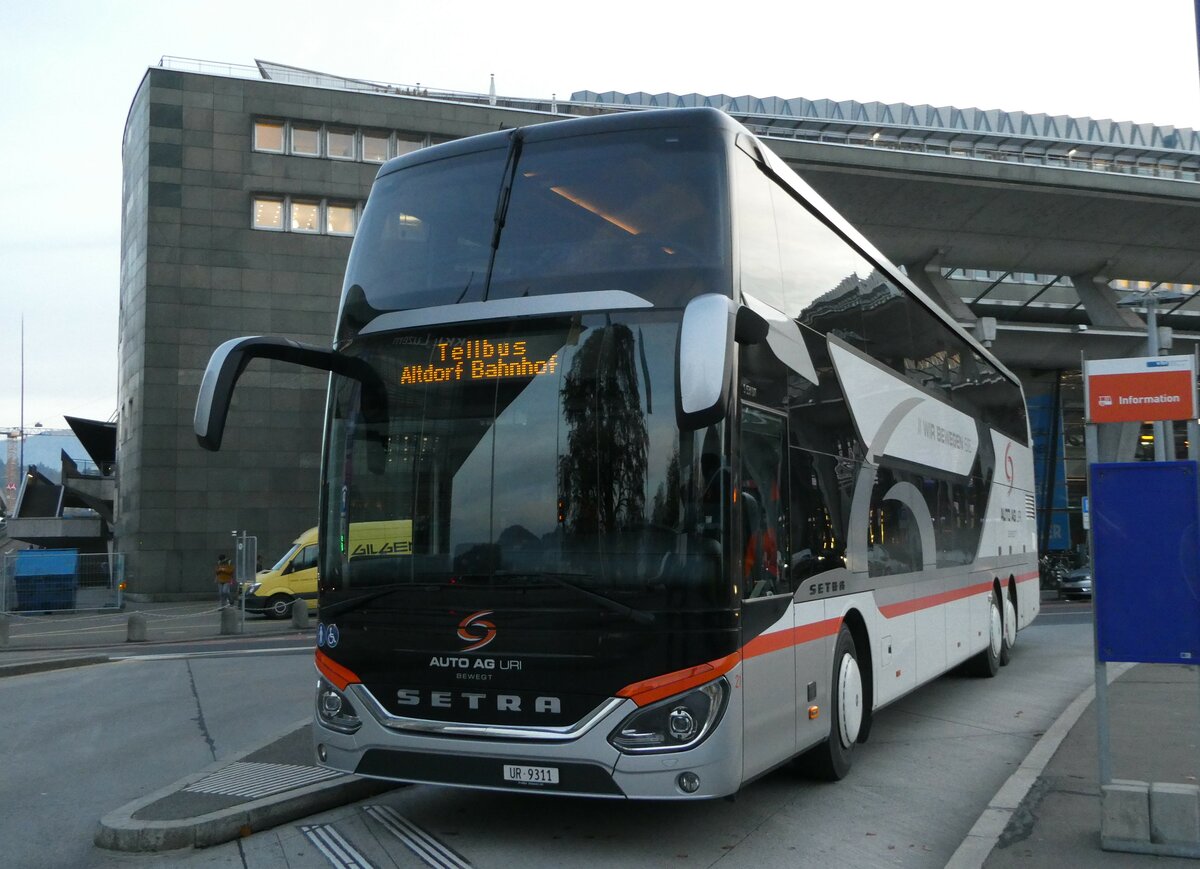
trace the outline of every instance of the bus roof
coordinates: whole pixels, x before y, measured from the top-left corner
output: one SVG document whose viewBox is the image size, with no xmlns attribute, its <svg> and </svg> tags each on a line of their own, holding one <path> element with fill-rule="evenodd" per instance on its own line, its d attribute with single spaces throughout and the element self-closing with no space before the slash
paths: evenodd
<svg viewBox="0 0 1200 869">
<path fill-rule="evenodd" d="M 729 115 L 713 107 L 693 107 L 619 112 L 582 118 L 578 117 L 475 135 L 422 149 L 391 159 L 380 168 L 377 179 L 402 169 L 460 155 L 507 148 L 514 129 L 521 129 L 526 144 L 535 142 L 612 132 L 661 128 L 684 128 L 709 129 L 748 136 L 757 143 L 757 137 Z M 993 365 L 1009 380 L 1019 385 L 1021 381 L 997 357 L 935 301 L 917 286 L 888 258 L 838 212 L 791 167 L 764 145 L 760 156 L 779 180 L 792 189 L 799 197 L 887 273 L 889 278 L 900 285 L 950 329 L 966 340 L 970 347 Z"/>
<path fill-rule="evenodd" d="M 377 177 L 382 177 L 404 168 L 459 155 L 507 147 L 514 129 L 520 129 L 526 143 L 611 132 L 661 128 L 706 128 L 734 133 L 747 132 L 744 127 L 724 113 L 709 107 L 633 111 L 578 118 L 573 118 L 480 134 L 425 148 L 391 159 L 381 167 Z"/>
</svg>

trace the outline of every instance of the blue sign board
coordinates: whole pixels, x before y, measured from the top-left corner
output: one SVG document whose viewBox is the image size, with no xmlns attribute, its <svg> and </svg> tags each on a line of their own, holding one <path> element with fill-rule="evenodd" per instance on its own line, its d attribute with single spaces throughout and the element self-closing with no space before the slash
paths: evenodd
<svg viewBox="0 0 1200 869">
<path fill-rule="evenodd" d="M 1200 479 L 1195 461 L 1094 464 L 1091 468 L 1091 506 L 1094 561 L 1093 582 L 1098 660 L 1105 661 L 1200 664 Z"/>
</svg>

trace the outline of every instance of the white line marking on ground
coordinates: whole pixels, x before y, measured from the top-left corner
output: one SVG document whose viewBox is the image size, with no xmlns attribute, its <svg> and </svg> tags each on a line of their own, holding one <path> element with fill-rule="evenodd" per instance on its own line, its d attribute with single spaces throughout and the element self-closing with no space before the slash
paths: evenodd
<svg viewBox="0 0 1200 869">
<path fill-rule="evenodd" d="M 443 843 L 402 816 L 393 808 L 386 806 L 367 806 L 363 810 L 379 823 L 428 865 L 437 869 L 471 869 L 471 864 Z"/>
<path fill-rule="evenodd" d="M 372 865 L 331 825 L 320 824 L 318 825 L 305 825 L 299 828 L 304 835 L 333 865 L 342 869 L 373 869 Z"/>
<path fill-rule="evenodd" d="M 212 657 L 275 654 L 310 652 L 314 651 L 314 646 L 310 645 L 295 647 L 286 647 L 262 649 L 233 649 L 213 651 L 148 654 L 132 654 L 110 655 L 110 659 L 115 662 L 127 662 L 173 660 Z"/>
</svg>

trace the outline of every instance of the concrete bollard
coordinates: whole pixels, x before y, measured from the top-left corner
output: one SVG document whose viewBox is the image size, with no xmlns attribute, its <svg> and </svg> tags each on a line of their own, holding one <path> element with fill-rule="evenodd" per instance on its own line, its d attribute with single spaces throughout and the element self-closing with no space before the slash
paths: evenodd
<svg viewBox="0 0 1200 869">
<path fill-rule="evenodd" d="M 1101 833 L 1102 847 L 1107 850 L 1122 850 L 1119 848 L 1111 848 L 1110 844 L 1134 842 L 1150 845 L 1149 783 L 1127 780 L 1113 780 L 1112 784 L 1102 786 L 1102 816 Z"/>
<path fill-rule="evenodd" d="M 147 635 L 147 625 L 145 616 L 139 612 L 135 612 L 129 616 L 127 624 L 127 642 L 145 642 Z"/>
<path fill-rule="evenodd" d="M 220 609 L 220 635 L 229 635 L 240 634 L 242 631 L 239 616 L 239 612 L 237 608 L 230 606 Z"/>
<path fill-rule="evenodd" d="M 1151 841 L 1155 843 L 1190 845 L 1194 847 L 1200 845 L 1200 788 L 1196 785 L 1154 782 L 1149 786 Z"/>
<path fill-rule="evenodd" d="M 6 647 L 9 642 L 11 618 L 5 613 L 0 613 L 0 647 Z"/>
<path fill-rule="evenodd" d="M 293 601 L 292 608 L 292 626 L 299 629 L 309 628 L 309 615 L 307 603 L 305 600 L 298 598 Z"/>
</svg>

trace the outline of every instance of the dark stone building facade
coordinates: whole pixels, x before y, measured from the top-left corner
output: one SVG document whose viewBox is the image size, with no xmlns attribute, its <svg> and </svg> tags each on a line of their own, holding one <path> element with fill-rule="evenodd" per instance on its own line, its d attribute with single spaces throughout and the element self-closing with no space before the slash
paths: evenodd
<svg viewBox="0 0 1200 869">
<path fill-rule="evenodd" d="M 220 453 L 200 450 L 191 428 L 197 389 L 212 349 L 231 337 L 271 333 L 328 346 L 354 227 L 382 159 L 434 142 L 554 118 L 551 113 L 429 99 L 413 94 L 356 92 L 352 89 L 196 73 L 158 67 L 149 69 L 133 100 L 125 129 L 119 340 L 118 502 L 116 506 L 116 550 L 126 553 L 129 591 L 138 595 L 212 594 L 212 567 L 219 552 L 230 552 L 235 528 L 257 536 L 260 553 L 269 564 L 301 532 L 316 523 L 319 461 L 326 377 L 279 363 L 253 362 L 239 382 Z"/>
</svg>

